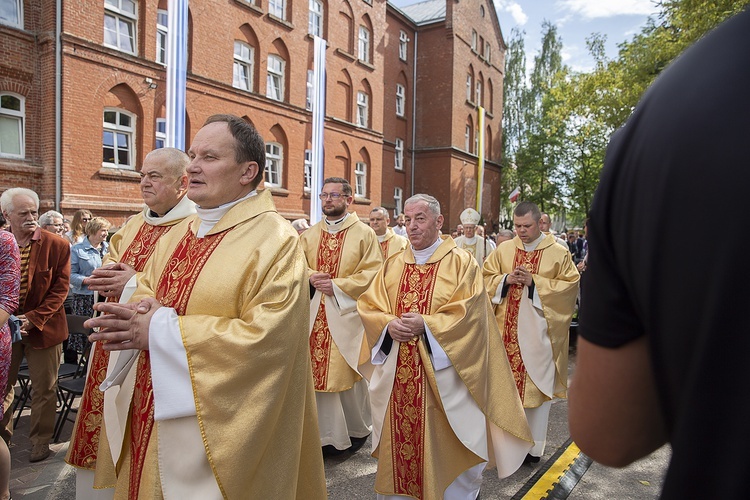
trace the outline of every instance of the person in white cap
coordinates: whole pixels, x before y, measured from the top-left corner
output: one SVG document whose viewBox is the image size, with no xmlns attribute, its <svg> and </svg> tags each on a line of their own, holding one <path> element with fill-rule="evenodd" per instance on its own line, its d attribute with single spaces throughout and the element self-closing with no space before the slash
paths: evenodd
<svg viewBox="0 0 750 500">
<path fill-rule="evenodd" d="M 460 219 L 463 226 L 464 233 L 455 240 L 457 247 L 465 249 L 474 255 L 479 265 L 482 266 L 487 255 L 492 251 L 492 247 L 483 237 L 476 234 L 476 228 L 480 221 L 481 216 L 477 211 L 471 208 L 466 208 L 460 215 Z"/>
</svg>

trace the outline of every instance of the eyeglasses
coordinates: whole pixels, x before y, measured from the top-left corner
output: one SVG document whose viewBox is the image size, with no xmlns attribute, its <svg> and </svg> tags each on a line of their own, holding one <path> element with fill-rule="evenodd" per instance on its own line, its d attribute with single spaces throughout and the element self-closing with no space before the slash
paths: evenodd
<svg viewBox="0 0 750 500">
<path fill-rule="evenodd" d="M 346 196 L 342 193 L 320 193 L 319 195 L 319 199 L 321 200 L 325 200 L 329 198 L 334 199 L 332 200 L 337 200 L 343 196 Z"/>
<path fill-rule="evenodd" d="M 91 220 L 91 218 L 81 218 L 82 223 L 83 222 L 87 222 Z"/>
</svg>

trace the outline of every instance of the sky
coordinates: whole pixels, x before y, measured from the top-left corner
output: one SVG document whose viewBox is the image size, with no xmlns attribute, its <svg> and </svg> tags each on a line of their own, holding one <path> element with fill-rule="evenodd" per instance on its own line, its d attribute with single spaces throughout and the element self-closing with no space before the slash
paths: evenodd
<svg viewBox="0 0 750 500">
<path fill-rule="evenodd" d="M 501 28 L 506 39 L 510 38 L 511 30 L 515 27 L 526 32 L 525 43 L 527 55 L 527 64 L 529 68 L 533 62 L 533 56 L 537 54 L 541 47 L 542 22 L 546 20 L 556 25 L 563 44 L 563 62 L 576 71 L 590 71 L 594 66 L 594 61 L 588 53 L 585 40 L 593 33 L 601 33 L 607 36 L 606 50 L 608 58 L 616 58 L 618 51 L 617 44 L 630 40 L 645 24 L 649 16 L 657 14 L 658 10 L 653 0 L 494 0 Z M 422 0 L 389 0 L 398 7 L 417 3 Z"/>
</svg>

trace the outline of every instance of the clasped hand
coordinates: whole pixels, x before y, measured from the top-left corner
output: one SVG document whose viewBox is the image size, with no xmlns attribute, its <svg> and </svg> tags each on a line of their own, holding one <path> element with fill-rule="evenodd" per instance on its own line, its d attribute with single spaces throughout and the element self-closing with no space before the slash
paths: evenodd
<svg viewBox="0 0 750 500">
<path fill-rule="evenodd" d="M 333 283 L 330 274 L 321 272 L 316 272 L 311 275 L 309 279 L 311 285 L 317 290 L 326 295 L 330 296 L 334 295 L 333 287 Z"/>
<path fill-rule="evenodd" d="M 92 342 L 99 341 L 104 350 L 110 351 L 132 349 L 149 350 L 149 326 L 154 313 L 162 306 L 155 298 L 146 298 L 137 303 L 122 304 L 111 302 L 96 303 L 93 308 L 103 314 L 98 317 L 88 320 L 83 324 L 87 328 L 100 328 L 97 332 L 91 334 L 89 338 Z"/>
<path fill-rule="evenodd" d="M 517 284 L 521 284 L 527 286 L 531 286 L 533 282 L 533 278 L 531 273 L 523 266 L 517 266 L 512 272 L 507 275 L 506 279 L 506 283 L 510 285 Z"/>
<path fill-rule="evenodd" d="M 419 336 L 425 334 L 425 327 L 423 318 L 419 313 L 407 312 L 400 317 L 389 322 L 387 330 L 392 339 L 399 342 L 408 342 L 412 340 L 416 340 Z"/>
</svg>

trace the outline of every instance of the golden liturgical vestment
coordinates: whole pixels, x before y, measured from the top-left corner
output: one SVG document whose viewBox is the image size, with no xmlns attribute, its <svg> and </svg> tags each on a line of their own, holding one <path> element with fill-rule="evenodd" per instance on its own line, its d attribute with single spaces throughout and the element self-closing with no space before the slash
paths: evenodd
<svg viewBox="0 0 750 500">
<path fill-rule="evenodd" d="M 569 250 L 556 243 L 555 237 L 547 234 L 534 250 L 527 252 L 522 241 L 517 237 L 501 243 L 495 251 L 491 253 L 484 264 L 483 273 L 487 291 L 494 304 L 494 311 L 504 342 L 519 394 L 526 408 L 536 408 L 555 397 L 565 398 L 567 394 L 567 380 L 569 329 L 578 289 L 580 275 L 574 264 Z M 534 288 L 541 303 L 537 305 L 529 295 L 535 293 L 524 285 L 518 284 L 508 286 L 503 297 L 500 287 L 504 282 L 505 277 L 521 264 L 532 274 Z"/>
<path fill-rule="evenodd" d="M 362 372 L 369 374 L 373 419 L 373 455 L 379 458 L 375 489 L 381 495 L 403 495 L 421 499 L 442 499 L 446 488 L 460 475 L 472 467 L 486 461 L 498 465 L 498 474 L 504 477 L 517 470 L 530 447 L 532 440 L 506 357 L 496 355 L 503 352 L 502 341 L 493 319 L 480 270 L 473 256 L 457 247 L 450 237 L 444 239 L 424 265 L 417 264 L 411 247 L 386 261 L 370 288 L 359 298 L 358 307 L 366 332 L 366 346 L 369 354 L 379 342 L 388 323 L 406 312 L 420 313 L 429 331 L 450 360 L 449 367 L 434 368 L 426 334 L 408 343 L 393 341 L 384 363 L 373 366 L 364 361 Z M 513 453 L 502 450 L 511 440 L 514 444 Z"/>
<path fill-rule="evenodd" d="M 132 301 L 155 296 L 179 313 L 179 328 L 186 353 L 196 412 L 204 452 L 222 496 L 229 499 L 262 498 L 287 499 L 326 498 L 308 347 L 309 293 L 306 266 L 296 232 L 275 210 L 269 191 L 261 191 L 230 208 L 203 238 L 195 237 L 201 222 L 196 215 L 176 226 L 158 242 L 154 257 L 148 264 Z M 120 487 L 131 488 L 137 482 L 137 492 L 130 492 L 129 497 L 156 498 L 162 496 L 160 481 L 169 481 L 160 468 L 165 461 L 178 464 L 187 457 L 168 452 L 181 438 L 170 432 L 175 441 L 165 439 L 170 420 L 153 421 L 153 398 L 140 376 L 136 384 L 122 455 L 119 460 L 116 499 L 121 496 Z M 143 411 L 150 411 L 152 428 L 147 440 L 150 416 Z M 139 368 L 143 365 L 145 350 L 138 360 Z"/>
<path fill-rule="evenodd" d="M 398 235 L 394 233 L 392 228 L 388 227 L 385 234 L 382 236 L 378 236 L 378 240 L 380 244 L 384 262 L 389 257 L 403 250 L 408 246 L 409 242 L 407 238 Z"/>
</svg>

